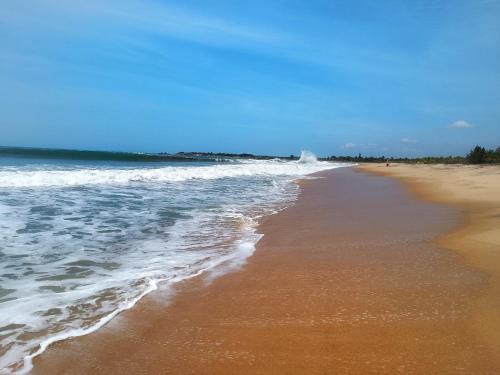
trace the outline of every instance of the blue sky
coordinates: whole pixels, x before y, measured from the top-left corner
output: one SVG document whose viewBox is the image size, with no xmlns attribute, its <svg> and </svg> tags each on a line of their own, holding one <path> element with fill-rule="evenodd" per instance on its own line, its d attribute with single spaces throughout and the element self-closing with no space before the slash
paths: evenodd
<svg viewBox="0 0 500 375">
<path fill-rule="evenodd" d="M 0 12 L 0 145 L 139 151 L 178 151 L 185 150 L 296 154 L 302 149 L 309 149 L 321 155 L 341 154 L 390 155 L 463 154 L 477 143 L 492 148 L 500 145 L 500 0 L 336 1 L 185 1 L 179 2 L 142 0 L 3 1 Z"/>
</svg>

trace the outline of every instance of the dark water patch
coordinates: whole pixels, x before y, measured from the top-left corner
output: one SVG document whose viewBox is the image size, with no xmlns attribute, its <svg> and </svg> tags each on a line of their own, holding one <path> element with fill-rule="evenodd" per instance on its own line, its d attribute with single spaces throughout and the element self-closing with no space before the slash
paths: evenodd
<svg viewBox="0 0 500 375">
<path fill-rule="evenodd" d="M 8 273 L 0 275 L 0 277 L 5 278 L 3 279 L 18 280 L 19 278 L 20 277 L 16 275 L 11 273 Z"/>
<path fill-rule="evenodd" d="M 39 289 L 41 291 L 50 291 L 56 293 L 61 293 L 66 291 L 66 289 L 64 287 L 52 285 L 43 285 L 45 286 L 40 286 Z"/>
<path fill-rule="evenodd" d="M 59 230 L 61 231 L 54 232 L 53 235 L 56 236 L 61 236 L 68 235 L 71 233 L 67 230 Z"/>
<path fill-rule="evenodd" d="M 19 259 L 23 258 L 28 257 L 31 255 L 29 254 L 23 253 L 25 254 L 17 254 L 9 255 L 9 258 L 14 259 Z"/>
<path fill-rule="evenodd" d="M 89 191 L 92 190 L 85 186 L 78 185 L 76 186 L 66 186 L 62 188 L 65 191 L 72 193 L 76 192 L 79 193 L 91 192 Z"/>
<path fill-rule="evenodd" d="M 29 266 L 36 266 L 37 264 L 38 263 L 30 262 L 24 262 L 20 264 L 22 267 L 28 269 L 26 270 L 32 271 L 33 269 L 33 268 Z"/>
<path fill-rule="evenodd" d="M 24 234 L 37 233 L 49 231 L 53 229 L 53 225 L 46 223 L 42 223 L 38 221 L 31 221 L 26 224 L 24 228 L 16 230 L 16 233 L 20 234 Z"/>
<path fill-rule="evenodd" d="M 130 226 L 130 224 L 123 219 L 119 217 L 113 217 L 115 218 L 110 218 L 103 221 L 104 224 L 115 225 L 115 224 L 120 225 L 125 225 Z"/>
<path fill-rule="evenodd" d="M 45 221 L 53 221 L 55 218 L 55 216 L 40 216 L 39 219 Z"/>
<path fill-rule="evenodd" d="M 25 324 L 11 324 L 4 326 L 0 327 L 0 332 L 3 332 L 9 330 L 13 330 L 25 327 Z"/>
<path fill-rule="evenodd" d="M 192 218 L 192 216 L 170 208 L 162 209 L 157 212 L 158 219 L 154 220 L 149 222 L 152 224 L 156 224 L 160 227 L 167 227 L 172 226 L 179 220 L 187 220 Z"/>
<path fill-rule="evenodd" d="M 66 206 L 72 206 L 76 205 L 76 203 L 70 200 L 62 199 L 55 198 L 57 199 L 53 200 L 57 203 L 62 204 Z M 69 214 L 71 214 L 70 212 Z"/>
<path fill-rule="evenodd" d="M 30 213 L 33 214 L 37 214 L 50 217 L 51 216 L 57 216 L 61 214 L 63 212 L 61 208 L 56 207 L 52 205 L 46 205 L 42 206 L 35 206 L 30 209 Z"/>
<path fill-rule="evenodd" d="M 60 281 L 74 279 L 81 279 L 89 276 L 94 273 L 94 271 L 87 269 L 76 272 L 71 272 L 71 270 L 69 270 L 70 272 L 66 274 L 49 276 L 45 277 L 37 278 L 36 281 Z"/>
<path fill-rule="evenodd" d="M 62 310 L 59 308 L 51 308 L 42 314 L 42 316 L 51 316 L 60 315 L 62 314 Z"/>
<path fill-rule="evenodd" d="M 93 202 L 99 209 L 100 211 L 102 207 L 108 208 L 119 208 L 122 206 L 122 202 L 118 201 L 106 200 L 101 200 Z"/>
<path fill-rule="evenodd" d="M 103 229 L 113 227 L 115 227 L 123 230 L 128 228 L 131 227 L 131 224 L 123 220 L 114 220 L 113 224 L 112 222 L 106 223 L 104 223 L 109 225 L 102 225 L 98 226 L 99 229 Z"/>
<path fill-rule="evenodd" d="M 22 200 L 14 198 L 7 198 L 9 199 L 4 199 L 3 198 L 2 203 L 8 206 L 10 206 L 17 207 L 21 205 L 22 201 Z"/>
<path fill-rule="evenodd" d="M 158 233 L 158 229 L 154 227 L 145 227 L 141 229 L 141 233 L 146 234 L 153 234 Z"/>
<path fill-rule="evenodd" d="M 167 217 L 177 219 L 187 219 L 192 218 L 192 216 L 185 213 L 183 211 L 187 210 L 191 210 L 187 208 L 186 209 L 168 208 L 164 208 L 166 209 L 161 209 L 157 211 L 158 216 L 163 217 Z"/>
<path fill-rule="evenodd" d="M 2 298 L 6 296 L 15 292 L 17 290 L 15 289 L 7 289 L 0 287 L 0 298 Z"/>
<path fill-rule="evenodd" d="M 96 231 L 99 233 L 104 233 L 102 234 L 111 233 L 120 233 L 123 231 L 120 229 L 100 229 Z"/>
<path fill-rule="evenodd" d="M 18 298 L 14 297 L 8 297 L 6 298 L 0 299 L 0 303 L 3 303 L 16 300 Z"/>
<path fill-rule="evenodd" d="M 87 272 L 89 272 L 93 273 L 94 272 L 84 267 L 75 266 L 71 266 L 66 268 L 66 272 L 69 274 L 90 274 Z"/>
<path fill-rule="evenodd" d="M 68 232 L 77 230 L 80 228 L 77 226 L 73 226 L 65 228 Z"/>
<path fill-rule="evenodd" d="M 57 262 L 65 258 L 67 254 L 54 252 L 55 253 L 46 254 L 42 256 L 44 263 L 52 263 Z M 58 250 L 57 248 L 53 250 Z"/>
<path fill-rule="evenodd" d="M 112 270 L 120 268 L 120 264 L 115 262 L 98 262 L 90 260 L 81 260 L 73 262 L 72 262 L 65 264 L 69 266 L 86 267 L 97 267 L 102 268 L 108 270 Z"/>
</svg>

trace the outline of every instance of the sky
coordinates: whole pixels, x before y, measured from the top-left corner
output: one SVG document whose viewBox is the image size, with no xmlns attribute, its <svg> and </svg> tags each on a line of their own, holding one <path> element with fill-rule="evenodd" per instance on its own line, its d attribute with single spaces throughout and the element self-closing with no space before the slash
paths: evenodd
<svg viewBox="0 0 500 375">
<path fill-rule="evenodd" d="M 225 1 L 101 0 L 33 0 L 3 2 L 0 11 L 0 145 L 151 152 L 211 151 L 282 155 L 297 154 L 304 148 L 320 155 L 384 155 L 389 156 L 462 155 L 477 144 L 492 148 L 500 147 L 500 0 L 337 1 L 333 0 L 286 1 L 282 0 Z"/>
</svg>

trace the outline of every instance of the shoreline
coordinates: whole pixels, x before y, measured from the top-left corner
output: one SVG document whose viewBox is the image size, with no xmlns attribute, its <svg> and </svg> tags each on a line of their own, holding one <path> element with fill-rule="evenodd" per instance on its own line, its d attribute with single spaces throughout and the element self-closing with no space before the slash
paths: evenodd
<svg viewBox="0 0 500 375">
<path fill-rule="evenodd" d="M 265 234 L 256 251 L 241 270 L 221 276 L 207 286 L 204 277 L 181 284 L 171 304 L 167 305 L 150 295 L 105 327 L 94 334 L 54 344 L 43 354 L 35 359 L 34 373 L 55 373 L 64 369 L 71 373 L 99 373 L 133 371 L 175 373 L 179 371 L 213 373 L 271 373 L 276 370 L 297 372 L 320 373 L 328 369 L 369 371 L 396 368 L 427 368 L 436 362 L 444 369 L 457 365 L 493 369 L 493 363 L 481 352 L 485 349 L 473 340 L 469 331 L 461 326 L 468 313 L 466 300 L 477 294 L 484 280 L 482 276 L 460 265 L 456 258 L 430 245 L 434 237 L 455 224 L 454 215 L 444 209 L 412 200 L 399 185 L 385 178 L 367 177 L 362 172 L 337 171 L 322 173 L 323 179 L 301 181 L 302 191 L 295 206 L 263 219 L 258 228 Z M 373 192 L 358 191 L 368 208 L 354 206 L 355 215 L 346 203 L 357 204 L 352 198 L 353 181 L 340 192 L 348 202 L 329 203 L 347 216 L 341 217 L 325 205 L 325 198 L 339 197 L 328 192 L 333 180 L 341 185 L 344 178 L 375 185 Z M 410 205 L 418 216 L 435 215 L 422 232 L 413 229 L 405 208 Z M 376 199 L 386 187 L 400 200 L 386 201 L 397 208 L 379 206 Z M 463 354 L 462 363 L 456 364 L 457 349 L 468 343 L 478 348 Z M 451 340 L 453 354 L 442 348 L 443 340 Z M 453 281 L 453 287 L 440 285 L 447 274 Z M 409 332 L 421 341 L 418 345 L 407 342 Z M 443 325 L 453 327 L 447 335 L 436 334 L 435 330 L 443 331 Z M 422 247 L 424 256 L 410 252 L 412 246 Z M 385 262 L 390 263 L 389 282 L 384 272 Z M 364 253 L 378 241 L 375 254 Z M 361 231 L 345 234 L 353 229 L 352 224 L 363 227 Z M 364 269 L 374 273 L 371 279 L 359 272 Z M 412 240 L 398 236 L 398 228 L 405 232 Z M 438 354 L 421 350 L 422 342 Z M 407 347 L 406 357 L 397 356 L 402 347 Z M 376 223 L 381 214 L 391 223 Z M 417 286 L 406 281 L 408 271 L 413 279 Z M 415 257 L 418 268 L 405 259 Z M 422 303 L 429 293 L 434 294 L 427 304 Z M 329 242 L 333 239 L 341 242 L 332 248 Z M 408 298 L 408 293 L 419 300 L 419 304 Z M 377 227 L 386 234 L 391 234 L 392 238 L 383 237 Z M 302 362 L 306 357 L 310 366 L 306 368 Z M 388 287 L 391 291 L 390 297 L 384 295 Z M 327 230 L 337 231 L 333 238 Z M 374 283 L 379 293 L 371 291 Z M 455 290 L 458 282 L 461 287 L 459 293 Z M 429 267 L 440 272 L 429 273 Z M 422 280 L 422 272 L 429 280 Z M 381 342 L 372 342 L 374 336 Z M 389 340 L 384 335 L 394 336 Z"/>
<path fill-rule="evenodd" d="M 0 360 L 0 372 L 20 368 L 52 342 L 89 333 L 104 324 L 120 310 L 126 309 L 145 293 L 155 287 L 151 282 L 167 280 L 174 282 L 200 273 L 221 263 L 237 263 L 252 253 L 258 235 L 254 230 L 255 219 L 280 210 L 295 199 L 300 189 L 291 180 L 317 171 L 340 166 L 326 163 L 286 163 L 273 161 L 222 164 L 193 167 L 150 169 L 116 169 L 108 164 L 95 166 L 98 179 L 99 192 L 93 189 L 93 173 L 85 173 L 87 167 L 72 167 L 67 171 L 52 170 L 50 166 L 26 173 L 5 172 L 3 190 L 23 186 L 27 191 L 13 189 L 12 194 L 19 198 L 16 205 L 25 209 L 7 209 L 5 217 L 8 224 L 6 242 L 15 251 L 4 256 L 4 280 L 9 293 L 16 293 L 5 305 Z M 36 254 L 40 256 L 32 265 L 22 261 L 23 249 L 26 256 Z M 57 199 L 58 193 L 46 195 L 49 184 L 50 190 L 68 196 L 68 201 Z M 39 201 L 50 201 L 45 208 L 30 209 Z M 32 224 L 43 229 L 44 235 L 38 234 L 38 229 L 24 230 L 23 223 L 27 228 Z M 66 189 L 75 184 L 83 189 Z M 10 208 L 8 195 L 3 202 Z M 54 254 L 58 254 L 59 260 L 52 262 Z M 8 273 L 14 264 L 14 274 Z M 63 220 L 52 220 L 60 215 Z M 129 184 L 134 179 L 142 181 Z M 89 182 L 92 188 L 84 188 Z M 21 282 L 12 281 L 18 277 Z"/>
</svg>

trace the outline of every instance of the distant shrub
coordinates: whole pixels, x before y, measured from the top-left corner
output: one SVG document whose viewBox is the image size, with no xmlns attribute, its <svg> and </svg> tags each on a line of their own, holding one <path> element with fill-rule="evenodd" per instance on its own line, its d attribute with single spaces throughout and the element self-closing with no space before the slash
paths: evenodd
<svg viewBox="0 0 500 375">
<path fill-rule="evenodd" d="M 487 163 L 500 163 L 500 148 L 495 149 L 497 150 L 487 150 L 485 155 L 484 162 Z"/>
<path fill-rule="evenodd" d="M 491 164 L 496 163 L 500 163 L 500 147 L 495 150 L 491 149 L 486 150 L 484 147 L 478 145 L 473 149 L 472 149 L 466 157 L 467 162 L 473 164 L 478 164 L 487 163 Z"/>
<path fill-rule="evenodd" d="M 466 158 L 469 163 L 474 164 L 480 164 L 485 162 L 486 156 L 486 150 L 485 148 L 478 145 L 477 145 L 467 154 Z"/>
</svg>

